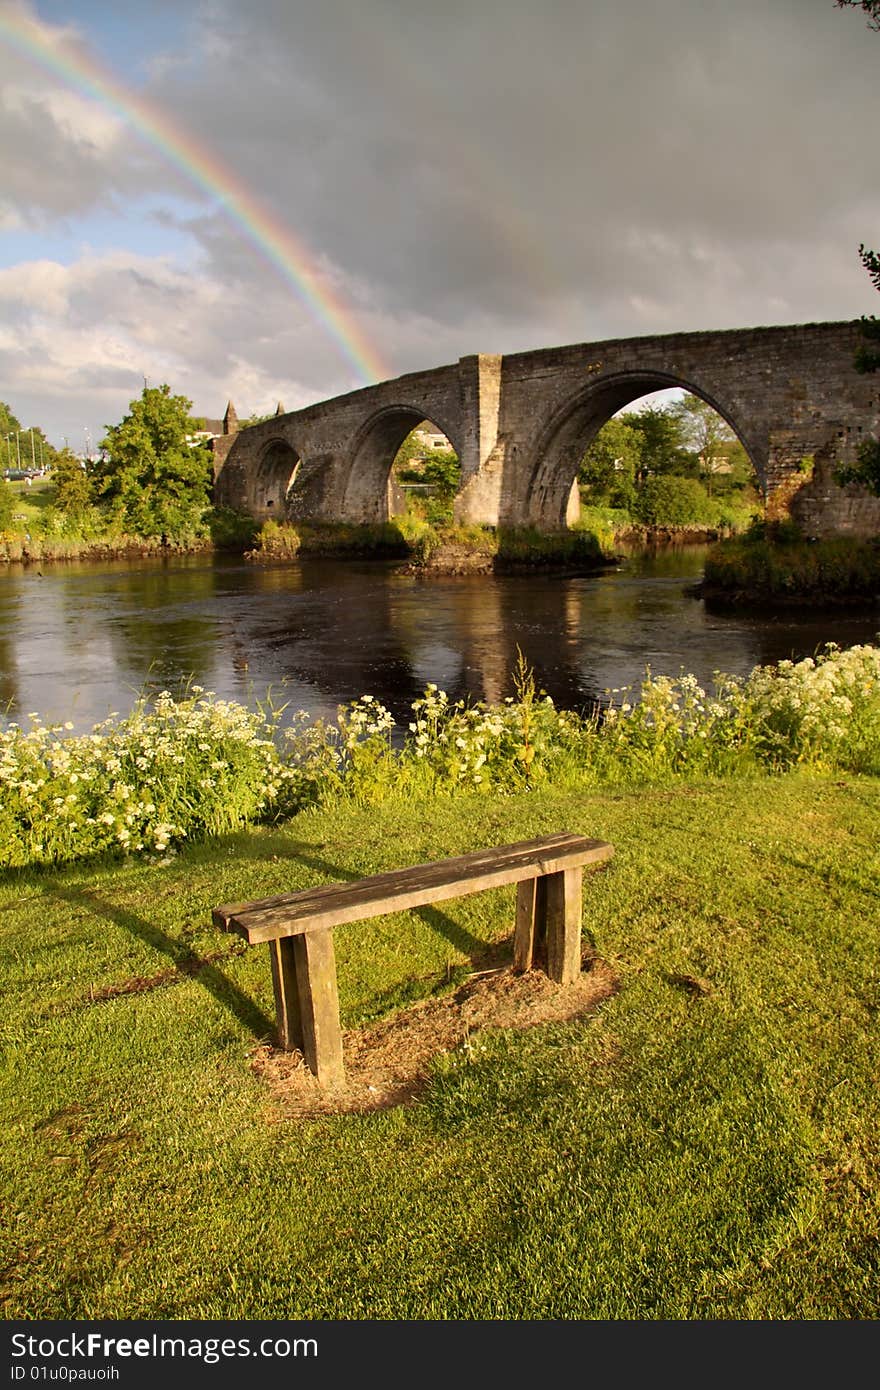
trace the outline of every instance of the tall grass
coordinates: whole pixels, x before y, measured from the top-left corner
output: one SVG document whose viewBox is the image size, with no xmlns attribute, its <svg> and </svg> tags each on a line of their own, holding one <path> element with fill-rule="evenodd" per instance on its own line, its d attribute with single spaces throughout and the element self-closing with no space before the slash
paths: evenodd
<svg viewBox="0 0 880 1390">
<path fill-rule="evenodd" d="M 880 544 L 876 540 L 834 539 L 811 541 L 759 536 L 754 538 L 734 539 L 719 542 L 707 553 L 704 570 L 704 589 L 723 594 L 741 594 L 752 599 L 798 597 L 816 601 L 872 597 L 880 593 Z"/>
<path fill-rule="evenodd" d="M 302 554 L 342 554 L 404 556 L 408 553 L 408 543 L 403 531 L 396 521 L 372 524 L 297 522 L 276 522 L 270 519 L 262 523 L 245 558 L 257 561 L 293 559 Z"/>
<path fill-rule="evenodd" d="M 655 785 L 802 766 L 880 774 L 880 647 L 863 645 L 844 650 L 831 646 L 814 659 L 756 668 L 746 680 L 719 674 L 710 693 L 691 675 L 647 675 L 638 687 L 609 691 L 607 703 L 586 716 L 559 709 L 536 686 L 522 659 L 516 674 L 516 695 L 499 704 L 453 702 L 434 683 L 414 702 L 406 731 L 396 731 L 393 716 L 369 694 L 339 709 L 336 722 L 313 721 L 302 711 L 283 724 L 284 709 L 248 710 L 195 687 L 177 702 L 166 691 L 151 701 L 141 699 L 126 719 L 110 718 L 87 735 L 72 737 L 69 728 L 46 726 L 33 714 L 26 729 L 13 723 L 0 736 L 0 867 L 60 863 L 111 852 L 164 855 L 183 840 L 209 837 L 250 823 L 282 819 L 307 806 L 345 801 L 374 806 L 392 798 L 482 793 L 505 795 L 536 788 Z"/>
</svg>

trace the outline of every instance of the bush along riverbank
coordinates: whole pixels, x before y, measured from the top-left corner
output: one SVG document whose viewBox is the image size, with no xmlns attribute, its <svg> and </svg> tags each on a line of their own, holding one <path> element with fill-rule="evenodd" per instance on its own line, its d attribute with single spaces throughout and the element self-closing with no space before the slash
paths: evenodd
<svg viewBox="0 0 880 1390">
<path fill-rule="evenodd" d="M 880 603 L 880 538 L 866 539 L 838 538 L 810 541 L 803 539 L 795 527 L 784 523 L 775 527 L 757 528 L 743 538 L 721 541 L 708 550 L 702 583 L 695 590 L 705 598 L 732 604 L 746 604 L 768 599 L 779 603 L 845 605 L 852 606 Z"/>
<path fill-rule="evenodd" d="M 144 535 L 129 532 L 93 507 L 72 514 L 59 511 L 53 504 L 51 487 L 45 487 L 17 504 L 27 510 L 15 513 L 6 528 L 0 528 L 0 563 L 36 564 L 75 560 L 96 561 L 119 558 L 131 559 L 227 551 L 241 554 L 254 543 L 260 525 L 254 519 L 223 507 L 208 509 L 195 529 Z"/>
<path fill-rule="evenodd" d="M 479 793 L 496 797 L 527 789 L 667 784 L 687 779 L 777 771 L 795 766 L 880 775 L 880 646 L 859 646 L 799 662 L 757 668 L 747 680 L 719 676 L 710 694 L 691 676 L 647 676 L 639 688 L 610 692 L 607 704 L 587 717 L 556 709 L 521 664 L 516 679 L 517 696 L 499 705 L 452 703 L 434 684 L 414 703 L 406 731 L 395 731 L 392 715 L 368 695 L 341 709 L 333 725 L 298 714 L 283 724 L 283 711 L 250 711 L 195 687 L 177 702 L 167 693 L 139 702 L 127 718 L 108 721 L 82 737 L 32 718 L 26 728 L 13 724 L 0 734 L 0 868 L 58 864 L 110 853 L 164 857 L 185 841 L 210 838 L 257 822 L 281 820 L 311 805 L 378 804 L 396 798 Z"/>
<path fill-rule="evenodd" d="M 255 563 L 287 561 L 303 556 L 324 555 L 342 557 L 347 555 L 406 560 L 414 572 L 458 573 L 531 571 L 545 568 L 578 570 L 599 568 L 618 559 L 610 533 L 598 534 L 584 525 L 546 534 L 532 527 L 500 528 L 434 523 L 416 515 L 403 515 L 385 523 L 356 525 L 337 523 L 263 523 L 246 558 Z"/>
</svg>

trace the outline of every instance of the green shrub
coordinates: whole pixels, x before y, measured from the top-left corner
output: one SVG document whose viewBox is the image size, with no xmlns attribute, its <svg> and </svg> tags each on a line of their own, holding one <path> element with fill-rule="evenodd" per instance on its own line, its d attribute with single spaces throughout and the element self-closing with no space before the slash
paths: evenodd
<svg viewBox="0 0 880 1390">
<path fill-rule="evenodd" d="M 0 532 L 11 531 L 13 527 L 13 516 L 15 508 L 15 497 L 9 483 L 4 479 L 0 479 Z"/>
<path fill-rule="evenodd" d="M 751 598 L 772 597 L 809 598 L 815 601 L 872 597 L 880 590 L 880 543 L 870 540 L 832 539 L 809 542 L 785 537 L 778 529 L 773 539 L 761 539 L 757 534 L 717 543 L 707 553 L 704 569 L 704 582 L 707 589 L 736 593 Z"/>
<path fill-rule="evenodd" d="M 715 519 L 717 509 L 713 507 L 703 485 L 696 480 L 672 475 L 663 475 L 649 478 L 642 486 L 636 499 L 635 510 L 640 521 L 649 526 L 663 526 L 712 525 Z"/>
<path fill-rule="evenodd" d="M 603 549 L 603 539 L 583 523 L 563 531 L 544 532 L 532 527 L 498 528 L 498 554 L 500 560 L 522 566 L 552 564 L 586 564 L 593 567 L 609 557 L 609 552 Z M 612 537 L 606 531 L 604 540 L 611 545 Z"/>
<path fill-rule="evenodd" d="M 241 549 L 250 548 L 254 545 L 260 524 L 252 517 L 225 506 L 214 506 L 207 512 L 207 522 L 212 542 L 217 547 L 223 549 Z"/>
</svg>

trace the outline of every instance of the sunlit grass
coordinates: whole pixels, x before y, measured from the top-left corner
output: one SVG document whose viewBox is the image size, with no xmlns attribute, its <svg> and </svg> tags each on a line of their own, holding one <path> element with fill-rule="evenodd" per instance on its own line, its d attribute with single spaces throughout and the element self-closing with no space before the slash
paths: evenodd
<svg viewBox="0 0 880 1390">
<path fill-rule="evenodd" d="M 6 1318 L 655 1319 L 844 1319 L 877 1317 L 880 1280 L 877 1051 L 880 780 L 791 773 L 654 789 L 560 792 L 551 786 L 489 800 L 477 793 L 306 811 L 288 823 L 189 848 L 167 866 L 141 863 L 16 874 L 0 885 L 0 959 L 3 1135 L 0 1141 L 0 1296 Z M 272 992 L 266 955 L 212 929 L 211 907 L 564 829 L 610 840 L 617 851 L 608 868 L 585 879 L 585 933 L 619 978 L 619 992 L 593 1015 L 573 1023 L 479 1035 L 437 1061 L 431 1084 L 414 1106 L 370 1115 L 287 1121 L 250 1066 L 250 1053 L 271 1028 Z M 344 1026 L 359 1026 L 400 999 L 431 993 L 512 932 L 513 893 L 497 892 L 335 931 Z"/>
</svg>

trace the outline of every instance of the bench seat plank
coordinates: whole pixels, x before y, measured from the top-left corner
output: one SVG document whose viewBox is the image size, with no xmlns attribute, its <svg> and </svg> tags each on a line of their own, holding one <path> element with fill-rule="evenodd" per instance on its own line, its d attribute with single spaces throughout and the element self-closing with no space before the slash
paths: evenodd
<svg viewBox="0 0 880 1390">
<path fill-rule="evenodd" d="M 547 874 L 561 873 L 609 859 L 613 854 L 613 845 L 567 832 L 384 873 L 352 882 L 327 884 L 248 903 L 224 905 L 213 910 L 214 925 L 244 936 L 252 944 L 297 935 L 428 904 Z"/>
</svg>

